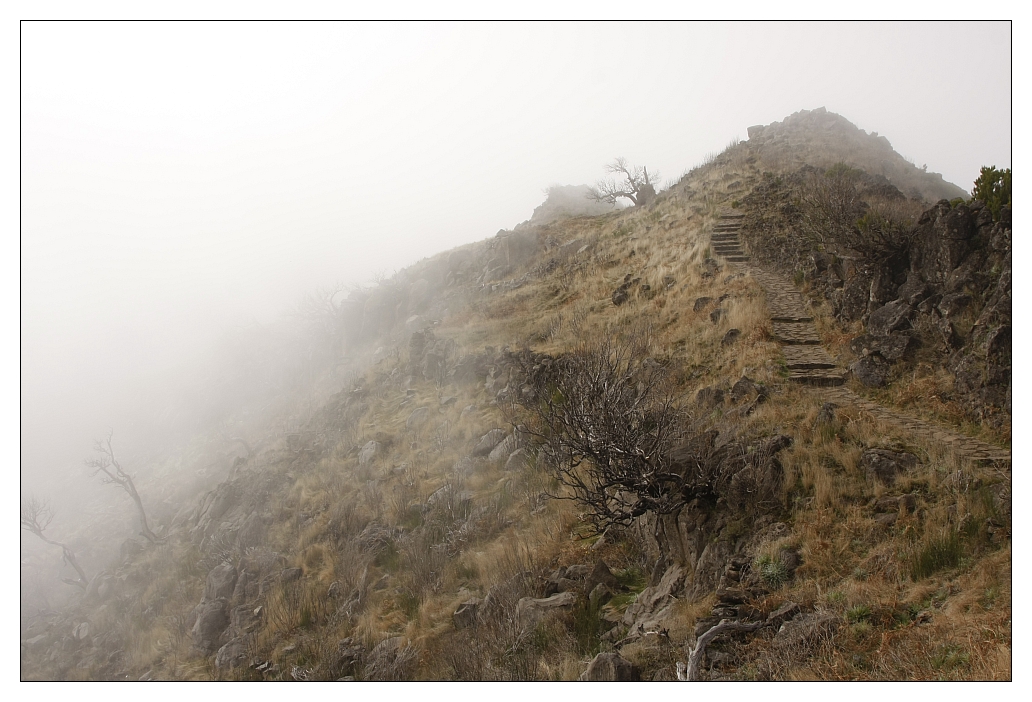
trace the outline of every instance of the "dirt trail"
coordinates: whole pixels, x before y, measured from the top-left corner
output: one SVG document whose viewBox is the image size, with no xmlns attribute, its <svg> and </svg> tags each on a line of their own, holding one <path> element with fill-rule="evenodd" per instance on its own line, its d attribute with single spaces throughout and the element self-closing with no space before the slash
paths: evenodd
<svg viewBox="0 0 1032 702">
<path fill-rule="evenodd" d="M 847 374 L 821 344 L 812 316 L 806 310 L 802 296 L 788 278 L 748 263 L 749 258 L 742 248 L 738 236 L 743 215 L 730 211 L 721 214 L 711 236 L 713 252 L 741 271 L 752 276 L 766 292 L 774 336 L 780 343 L 791 381 L 812 385 L 825 400 L 841 406 L 852 405 L 861 408 L 880 420 L 892 422 L 931 442 L 939 442 L 950 445 L 956 452 L 970 459 L 1011 461 L 1010 451 L 958 433 L 944 427 L 905 415 L 858 396 L 844 385 Z"/>
</svg>

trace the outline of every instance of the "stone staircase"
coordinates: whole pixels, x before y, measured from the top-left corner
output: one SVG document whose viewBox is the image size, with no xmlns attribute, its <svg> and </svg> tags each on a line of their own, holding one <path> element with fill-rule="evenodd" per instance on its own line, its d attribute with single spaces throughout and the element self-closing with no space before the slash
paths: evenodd
<svg viewBox="0 0 1032 702">
<path fill-rule="evenodd" d="M 844 386 L 846 373 L 823 347 L 811 315 L 807 312 L 802 295 L 788 279 L 772 272 L 747 264 L 748 257 L 742 251 L 738 238 L 743 216 L 733 212 L 723 212 L 714 228 L 713 241 L 714 252 L 754 278 L 766 292 L 774 337 L 779 343 L 792 381 L 819 387 L 824 399 L 842 405 L 853 405 L 861 408 L 882 421 L 893 422 L 924 438 L 950 446 L 960 454 L 974 460 L 1011 461 L 1010 451 L 894 411 L 858 396 Z"/>
<path fill-rule="evenodd" d="M 722 213 L 718 224 L 714 226 L 711 238 L 711 248 L 713 253 L 732 263 L 745 263 L 748 259 L 741 247 L 738 235 L 744 215 L 733 213 Z"/>
<path fill-rule="evenodd" d="M 750 268 L 748 272 L 759 282 L 766 292 L 775 337 L 781 345 L 790 380 L 815 386 L 838 386 L 845 382 L 846 372 L 822 346 L 811 314 L 806 310 L 802 296 L 792 285 L 780 277 L 757 268 Z"/>
<path fill-rule="evenodd" d="M 845 383 L 845 372 L 820 344 L 820 338 L 813 323 L 813 317 L 805 309 L 802 296 L 791 284 L 777 276 L 756 268 L 744 266 L 746 271 L 759 281 L 766 292 L 775 337 L 781 345 L 791 381 L 819 386 L 836 386 Z M 725 211 L 720 214 L 711 236 L 712 247 L 715 254 L 722 256 L 730 263 L 745 264 L 748 259 L 741 247 L 738 237 L 744 215 Z"/>
</svg>

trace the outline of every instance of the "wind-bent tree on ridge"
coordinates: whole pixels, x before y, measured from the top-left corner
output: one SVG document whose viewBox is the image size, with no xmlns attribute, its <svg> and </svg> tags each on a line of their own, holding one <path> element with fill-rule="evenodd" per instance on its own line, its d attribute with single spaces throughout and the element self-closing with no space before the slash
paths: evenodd
<svg viewBox="0 0 1032 702">
<path fill-rule="evenodd" d="M 45 531 L 54 517 L 54 513 L 48 502 L 33 496 L 21 503 L 21 527 L 47 543 L 62 548 L 64 561 L 74 568 L 79 576 L 78 580 L 63 578 L 64 582 L 86 589 L 89 581 L 82 568 L 78 563 L 74 554 L 68 546 L 47 537 Z"/>
<path fill-rule="evenodd" d="M 162 540 L 153 533 L 149 527 L 142 501 L 133 481 L 132 476 L 122 468 L 114 453 L 111 440 L 113 432 L 109 432 L 106 441 L 96 441 L 94 449 L 98 455 L 85 461 L 86 466 L 93 469 L 93 475 L 103 474 L 101 478 L 103 482 L 119 485 L 132 499 L 138 510 L 142 527 L 141 534 L 154 544 Z"/>
</svg>

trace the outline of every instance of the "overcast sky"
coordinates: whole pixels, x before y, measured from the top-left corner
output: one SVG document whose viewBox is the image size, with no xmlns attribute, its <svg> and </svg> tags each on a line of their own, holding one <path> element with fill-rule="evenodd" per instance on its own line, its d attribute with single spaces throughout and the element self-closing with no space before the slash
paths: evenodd
<svg viewBox="0 0 1032 702">
<path fill-rule="evenodd" d="M 22 23 L 22 227 L 21 231 L 23 476 L 39 475 L 88 454 L 90 436 L 114 414 L 114 404 L 140 380 L 208 347 L 221 328 L 247 320 L 269 321 L 318 284 L 361 283 L 462 243 L 483 239 L 528 218 L 550 184 L 593 183 L 613 156 L 624 156 L 671 180 L 755 125 L 782 120 L 793 112 L 822 106 L 888 138 L 897 151 L 969 191 L 981 165 L 1010 166 L 1011 102 L 1010 25 L 1006 23 L 528 24 Z"/>
</svg>

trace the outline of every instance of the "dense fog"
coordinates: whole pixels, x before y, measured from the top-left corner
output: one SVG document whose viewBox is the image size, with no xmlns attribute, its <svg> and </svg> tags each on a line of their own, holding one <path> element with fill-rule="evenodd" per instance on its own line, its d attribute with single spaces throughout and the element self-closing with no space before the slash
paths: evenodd
<svg viewBox="0 0 1032 702">
<path fill-rule="evenodd" d="M 134 468 L 195 430 L 246 387 L 246 377 L 226 378 L 241 368 L 252 344 L 271 344 L 283 360 L 302 352 L 292 339 L 302 333 L 287 312 L 318 287 L 366 285 L 434 253 L 487 237 L 529 218 L 549 185 L 594 183 L 615 155 L 646 165 L 667 184 L 753 126 L 822 106 L 888 138 L 897 151 L 969 191 L 981 165 L 1010 166 L 1010 24 L 1004 23 L 473 24 L 29 23 L 22 24 L 21 435 L 22 494 L 48 495 L 60 509 L 53 528 L 68 533 L 80 507 L 100 495 L 126 500 L 89 478 L 82 462 L 109 429 Z"/>
</svg>

